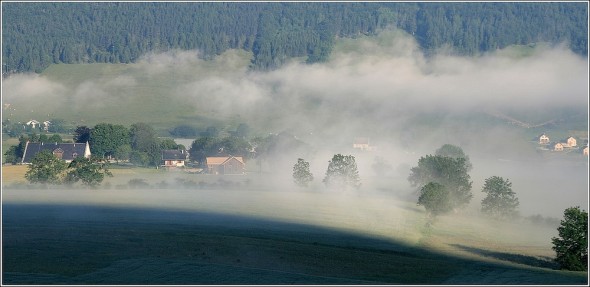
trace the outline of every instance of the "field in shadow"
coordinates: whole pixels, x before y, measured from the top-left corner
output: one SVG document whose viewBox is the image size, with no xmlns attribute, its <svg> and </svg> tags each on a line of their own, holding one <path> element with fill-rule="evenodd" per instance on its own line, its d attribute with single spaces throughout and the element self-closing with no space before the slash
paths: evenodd
<svg viewBox="0 0 590 287">
<path fill-rule="evenodd" d="M 588 281 L 584 274 L 536 268 L 538 262 L 520 260 L 521 267 L 474 261 L 435 252 L 400 242 L 319 227 L 246 217 L 203 212 L 189 212 L 142 208 L 123 208 L 83 205 L 31 204 L 2 204 L 3 237 L 3 284 L 447 284 L 584 284 Z M 471 250 L 480 253 L 486 250 Z"/>
<path fill-rule="evenodd" d="M 492 251 L 466 246 L 459 244 L 452 244 L 450 245 L 476 254 L 484 256 L 498 259 L 515 263 L 546 268 L 555 269 L 559 268 L 558 264 L 554 262 L 551 258 L 539 258 L 531 256 L 524 255 L 505 252 L 500 252 Z"/>
</svg>

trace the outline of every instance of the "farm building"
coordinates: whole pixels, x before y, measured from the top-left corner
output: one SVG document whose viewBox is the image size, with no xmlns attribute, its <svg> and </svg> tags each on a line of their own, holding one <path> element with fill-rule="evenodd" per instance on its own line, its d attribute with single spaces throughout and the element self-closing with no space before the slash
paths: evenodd
<svg viewBox="0 0 590 287">
<path fill-rule="evenodd" d="M 550 140 L 548 136 L 544 134 L 542 134 L 539 138 L 539 144 L 549 144 L 550 142 Z"/>
<path fill-rule="evenodd" d="M 185 164 L 188 154 L 185 150 L 162 150 L 162 166 L 170 168 L 171 167 L 181 167 L 185 166 Z"/>
<path fill-rule="evenodd" d="M 230 156 L 225 157 L 207 157 L 206 160 L 207 172 L 210 174 L 245 174 L 245 163 L 242 157 Z"/>
<path fill-rule="evenodd" d="M 83 156 L 89 158 L 91 154 L 89 144 L 88 142 L 84 143 L 39 143 L 27 142 L 25 148 L 24 154 L 21 162 L 25 164 L 30 164 L 35 156 L 42 151 L 49 151 L 53 153 L 56 157 L 63 160 L 68 163 L 78 156 Z"/>
</svg>

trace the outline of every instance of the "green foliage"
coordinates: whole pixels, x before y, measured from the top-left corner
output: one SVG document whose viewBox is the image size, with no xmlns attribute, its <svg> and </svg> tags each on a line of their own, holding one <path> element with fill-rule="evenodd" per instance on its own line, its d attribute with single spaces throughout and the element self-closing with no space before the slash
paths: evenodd
<svg viewBox="0 0 590 287">
<path fill-rule="evenodd" d="M 507 179 L 505 180 L 502 177 L 494 176 L 486 179 L 482 191 L 488 195 L 482 200 L 482 212 L 485 214 L 498 219 L 510 219 L 516 217 L 518 214 L 519 201 L 512 189 L 512 183 Z"/>
<path fill-rule="evenodd" d="M 173 139 L 167 138 L 163 139 L 162 138 L 159 142 L 160 148 L 161 150 L 165 150 L 180 149 L 180 147 L 181 145 L 176 144 L 176 143 Z"/>
<path fill-rule="evenodd" d="M 335 154 L 332 159 L 329 163 L 325 178 L 323 180 L 326 186 L 341 188 L 353 187 L 357 189 L 361 186 L 360 179 L 358 172 L 357 167 L 354 156 L 350 155 L 345 156 L 340 154 Z"/>
<path fill-rule="evenodd" d="M 461 54 L 475 54 L 513 45 L 534 43 L 542 41 L 554 43 L 568 42 L 574 52 L 585 55 L 587 50 L 587 5 L 583 3 L 397 3 L 393 2 L 357 3 L 163 3 L 156 2 L 134 3 L 44 3 L 12 2 L 4 5 L 2 19 L 3 34 L 2 49 L 3 74 L 30 71 L 38 72 L 55 63 L 128 63 L 151 51 L 164 51 L 173 49 L 201 51 L 203 58 L 208 59 L 229 49 L 242 49 L 253 53 L 252 66 L 255 70 L 276 68 L 294 57 L 306 57 L 308 63 L 322 62 L 329 58 L 335 38 L 374 34 L 388 27 L 395 27 L 414 35 L 422 48 L 429 52 L 448 45 Z"/>
<path fill-rule="evenodd" d="M 161 151 L 160 144 L 156 135 L 156 133 L 152 126 L 144 123 L 137 123 L 130 126 L 130 139 L 132 150 L 147 154 L 148 158 L 148 164 L 151 165 L 157 166 L 161 159 Z"/>
<path fill-rule="evenodd" d="M 77 157 L 69 164 L 67 173 L 64 180 L 67 183 L 74 183 L 80 181 L 85 185 L 92 187 L 98 186 L 103 180 L 105 176 L 112 176 L 112 173 L 107 169 L 107 164 L 103 159 L 96 157 L 89 158 L 81 157 Z"/>
<path fill-rule="evenodd" d="M 18 151 L 17 153 L 18 146 L 10 146 L 9 149 L 6 150 L 3 156 L 3 163 L 8 163 L 15 164 L 19 162 L 20 161 L 20 157 L 18 155 Z"/>
<path fill-rule="evenodd" d="M 309 183 L 313 181 L 313 175 L 310 171 L 310 163 L 301 158 L 299 158 L 297 163 L 294 165 L 293 170 L 293 177 L 294 181 L 298 186 L 303 187 L 307 187 Z"/>
<path fill-rule="evenodd" d="M 468 204 L 473 196 L 471 192 L 472 183 L 469 176 L 467 162 L 465 158 L 455 158 L 444 156 L 434 155 L 428 155 L 419 159 L 418 166 L 411 168 L 411 173 L 408 179 L 412 186 L 417 186 L 421 188 L 428 183 L 433 182 L 443 185 L 447 188 L 450 194 L 450 199 L 452 204 L 455 208 L 464 206 Z"/>
<path fill-rule="evenodd" d="M 121 125 L 115 125 L 106 123 L 102 123 L 97 125 L 91 130 L 90 137 L 90 145 L 92 154 L 102 157 L 114 155 L 118 147 L 126 144 L 130 144 L 129 130 L 125 127 Z"/>
<path fill-rule="evenodd" d="M 116 148 L 114 155 L 116 159 L 125 161 L 130 159 L 130 155 L 132 151 L 131 145 L 129 144 L 125 144 Z"/>
<path fill-rule="evenodd" d="M 464 152 L 461 147 L 449 144 L 445 144 L 435 151 L 435 155 L 444 156 L 455 158 L 464 158 L 466 159 L 466 163 L 467 171 L 471 171 L 472 169 L 472 165 L 469 158 Z"/>
<path fill-rule="evenodd" d="M 150 160 L 150 155 L 146 152 L 142 152 L 134 150 L 132 150 L 129 154 L 129 161 L 134 164 L 137 165 L 142 166 L 146 166 L 150 165 L 151 159 Z"/>
<path fill-rule="evenodd" d="M 452 211 L 454 206 L 451 200 L 451 195 L 448 189 L 443 185 L 439 184 L 435 182 L 430 182 L 423 186 L 420 191 L 420 195 L 418 201 L 418 205 L 422 205 L 431 215 L 435 216 L 446 213 Z"/>
<path fill-rule="evenodd" d="M 156 133 L 152 126 L 144 123 L 136 123 L 130 126 L 130 135 L 131 145 L 134 150 L 143 151 L 147 151 L 151 146 L 151 145 L 157 141 Z"/>
<path fill-rule="evenodd" d="M 588 213 L 580 209 L 580 207 L 569 207 L 564 212 L 564 218 L 558 228 L 559 237 L 552 237 L 553 249 L 557 253 L 555 260 L 560 266 L 561 269 L 576 271 L 588 271 Z"/>
<path fill-rule="evenodd" d="M 54 156 L 51 152 L 47 151 L 42 151 L 37 153 L 28 167 L 25 177 L 29 182 L 34 183 L 53 184 L 57 184 L 61 183 L 63 173 L 66 169 L 66 165 L 64 161 Z"/>
<path fill-rule="evenodd" d="M 85 143 L 90 141 L 91 130 L 89 127 L 85 126 L 79 126 L 75 128 L 73 139 L 75 143 Z"/>
</svg>

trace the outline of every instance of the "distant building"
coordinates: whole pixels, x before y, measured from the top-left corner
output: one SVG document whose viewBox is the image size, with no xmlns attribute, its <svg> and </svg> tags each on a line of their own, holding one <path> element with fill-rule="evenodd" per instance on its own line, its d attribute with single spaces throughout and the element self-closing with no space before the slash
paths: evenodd
<svg viewBox="0 0 590 287">
<path fill-rule="evenodd" d="M 40 123 L 39 121 L 35 120 L 31 120 L 27 122 L 26 125 L 31 126 L 33 129 L 37 127 Z"/>
<path fill-rule="evenodd" d="M 584 156 L 588 156 L 589 154 L 589 149 L 587 145 L 582 151 Z"/>
<path fill-rule="evenodd" d="M 554 146 L 554 151 L 563 151 L 564 147 L 562 143 L 556 143 Z"/>
<path fill-rule="evenodd" d="M 48 131 L 49 127 L 51 123 L 50 121 L 45 121 L 41 124 L 43 124 L 43 129 L 44 131 Z"/>
<path fill-rule="evenodd" d="M 367 137 L 358 137 L 354 139 L 353 144 L 353 148 L 355 149 L 359 149 L 365 151 L 370 151 L 374 149 L 375 148 L 371 146 L 369 142 L 369 138 Z"/>
<path fill-rule="evenodd" d="M 91 156 L 89 144 L 88 142 L 84 143 L 39 143 L 27 142 L 21 163 L 30 164 L 35 156 L 42 151 L 49 151 L 58 158 L 63 160 L 67 163 L 71 162 L 74 158 L 81 156 L 88 158 Z"/>
<path fill-rule="evenodd" d="M 207 171 L 210 174 L 245 174 L 245 163 L 242 157 L 238 156 L 228 156 L 226 157 L 206 157 L 206 161 Z"/>
<path fill-rule="evenodd" d="M 173 168 L 180 167 L 184 167 L 188 154 L 185 150 L 162 150 L 162 163 L 161 165 L 168 168 L 173 167 Z"/>
<path fill-rule="evenodd" d="M 575 147 L 577 146 L 577 142 L 575 138 L 573 137 L 569 137 L 566 142 L 569 147 Z"/>
<path fill-rule="evenodd" d="M 548 136 L 544 134 L 542 134 L 539 138 L 539 144 L 549 144 L 550 142 L 550 140 Z"/>
</svg>

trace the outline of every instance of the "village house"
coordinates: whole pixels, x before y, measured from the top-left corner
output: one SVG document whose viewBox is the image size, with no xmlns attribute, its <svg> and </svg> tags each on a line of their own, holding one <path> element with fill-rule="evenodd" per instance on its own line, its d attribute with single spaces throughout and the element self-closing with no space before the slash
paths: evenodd
<svg viewBox="0 0 590 287">
<path fill-rule="evenodd" d="M 31 126 L 31 128 L 35 129 L 40 123 L 39 121 L 35 120 L 31 120 L 26 123 L 27 126 Z"/>
<path fill-rule="evenodd" d="M 569 137 L 566 142 L 568 147 L 575 147 L 577 146 L 577 142 L 575 138 L 573 137 Z"/>
<path fill-rule="evenodd" d="M 374 150 L 374 147 L 370 145 L 368 137 L 357 137 L 359 138 L 355 138 L 353 142 L 353 148 L 355 149 L 359 149 L 363 151 L 370 151 Z"/>
<path fill-rule="evenodd" d="M 588 156 L 589 154 L 589 149 L 587 145 L 582 151 L 582 152 L 584 156 Z"/>
<path fill-rule="evenodd" d="M 539 138 L 539 144 L 544 144 L 542 145 L 549 144 L 550 142 L 550 140 L 548 136 L 544 134 L 542 134 Z"/>
<path fill-rule="evenodd" d="M 210 174 L 245 174 L 245 163 L 242 157 L 236 156 L 228 156 L 226 157 L 206 157 L 206 162 L 207 172 Z"/>
<path fill-rule="evenodd" d="M 561 143 L 556 143 L 554 146 L 554 151 L 563 151 L 564 147 L 565 146 Z"/>
<path fill-rule="evenodd" d="M 184 167 L 188 156 L 188 153 L 184 150 L 162 150 L 162 162 L 161 167 L 171 168 Z"/>
<path fill-rule="evenodd" d="M 67 163 L 71 162 L 74 159 L 79 156 L 82 156 L 86 158 L 89 158 L 91 154 L 89 144 L 88 142 L 84 143 L 57 143 L 27 142 L 25 148 L 22 159 L 21 163 L 26 164 L 30 164 L 35 156 L 42 151 L 49 151 L 58 158 L 63 160 Z"/>
</svg>

